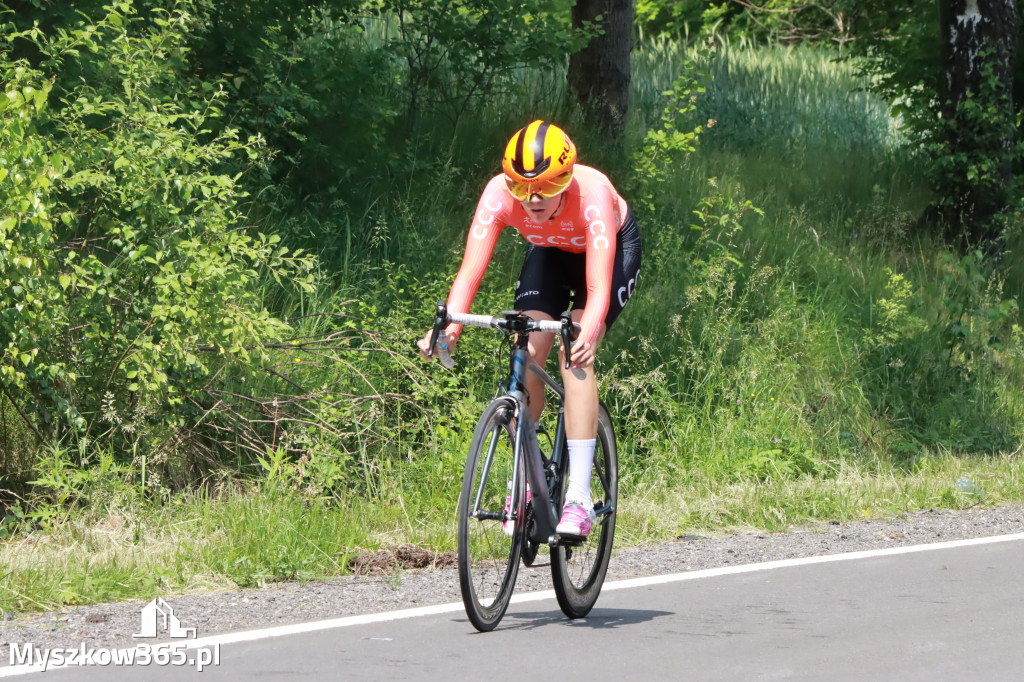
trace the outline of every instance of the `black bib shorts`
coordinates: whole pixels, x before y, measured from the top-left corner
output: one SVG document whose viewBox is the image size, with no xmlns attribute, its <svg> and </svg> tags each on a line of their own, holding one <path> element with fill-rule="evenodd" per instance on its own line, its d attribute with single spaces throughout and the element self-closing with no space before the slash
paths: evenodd
<svg viewBox="0 0 1024 682">
<path fill-rule="evenodd" d="M 588 293 L 586 283 L 586 254 L 568 252 L 557 248 L 531 245 L 527 251 L 515 292 L 514 308 L 521 311 L 539 310 L 556 319 L 566 310 L 581 309 L 586 305 Z M 639 228 L 632 211 L 628 211 L 625 222 L 617 234 L 609 308 L 604 321 L 606 328 L 610 328 L 634 292 L 641 266 L 641 240 Z"/>
</svg>

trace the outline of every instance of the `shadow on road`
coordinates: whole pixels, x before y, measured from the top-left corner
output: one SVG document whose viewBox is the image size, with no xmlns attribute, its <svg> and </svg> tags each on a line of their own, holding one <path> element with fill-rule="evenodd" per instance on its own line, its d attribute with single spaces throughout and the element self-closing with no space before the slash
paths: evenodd
<svg viewBox="0 0 1024 682">
<path fill-rule="evenodd" d="M 555 624 L 561 624 L 567 627 L 594 629 L 612 629 L 652 621 L 659 617 L 674 615 L 674 613 L 665 611 L 595 608 L 586 618 L 573 620 L 567 618 L 559 612 L 545 611 L 522 612 L 510 613 L 505 616 L 499 629 L 511 629 L 528 630 Z"/>
</svg>

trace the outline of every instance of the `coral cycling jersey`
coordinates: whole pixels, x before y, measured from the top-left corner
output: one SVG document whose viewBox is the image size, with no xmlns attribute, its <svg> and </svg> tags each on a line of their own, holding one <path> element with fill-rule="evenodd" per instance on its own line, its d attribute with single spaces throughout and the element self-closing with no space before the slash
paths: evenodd
<svg viewBox="0 0 1024 682">
<path fill-rule="evenodd" d="M 551 219 L 542 223 L 532 220 L 520 203 L 506 190 L 504 174 L 497 175 L 489 182 L 482 195 L 468 236 L 464 258 L 448 299 L 448 310 L 459 313 L 468 313 L 494 250 L 499 234 L 507 225 L 516 228 L 530 244 L 540 247 L 552 247 L 569 252 L 586 254 L 586 274 L 587 300 L 581 322 L 580 340 L 593 343 L 608 311 L 617 234 L 627 215 L 627 205 L 604 174 L 590 167 L 576 164 L 573 170 L 573 178 L 565 193 L 561 210 Z M 447 334 L 457 336 L 461 330 L 461 325 L 450 325 Z"/>
</svg>

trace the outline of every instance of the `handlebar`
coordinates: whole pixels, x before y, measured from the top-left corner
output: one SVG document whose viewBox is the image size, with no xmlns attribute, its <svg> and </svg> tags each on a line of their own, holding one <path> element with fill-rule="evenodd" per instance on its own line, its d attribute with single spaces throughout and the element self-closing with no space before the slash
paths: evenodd
<svg viewBox="0 0 1024 682">
<path fill-rule="evenodd" d="M 577 337 L 581 328 L 579 324 L 573 322 L 568 311 L 563 312 L 559 320 L 535 320 L 526 316 L 521 311 L 502 311 L 503 317 L 462 313 L 448 313 L 446 302 L 438 302 L 435 311 L 434 324 L 427 355 L 431 358 L 436 347 L 439 359 L 444 360 L 442 353 L 447 354 L 447 344 L 443 342 L 444 327 L 450 324 L 498 329 L 507 333 L 547 332 L 560 334 L 565 349 L 571 348 L 573 342 Z M 571 366 L 567 351 L 566 356 L 566 370 Z M 437 345 L 440 339 L 443 345 Z"/>
</svg>

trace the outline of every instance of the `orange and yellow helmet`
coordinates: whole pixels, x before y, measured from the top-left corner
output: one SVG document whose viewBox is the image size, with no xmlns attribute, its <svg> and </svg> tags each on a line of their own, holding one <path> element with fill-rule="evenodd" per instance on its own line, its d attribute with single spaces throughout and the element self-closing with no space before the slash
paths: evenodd
<svg viewBox="0 0 1024 682">
<path fill-rule="evenodd" d="M 511 194 L 520 201 L 529 201 L 534 193 L 547 199 L 556 196 L 567 188 L 572 178 L 572 169 L 577 157 L 576 148 L 566 133 L 560 127 L 537 119 L 517 132 L 507 144 L 502 164 L 507 186 Z"/>
</svg>

